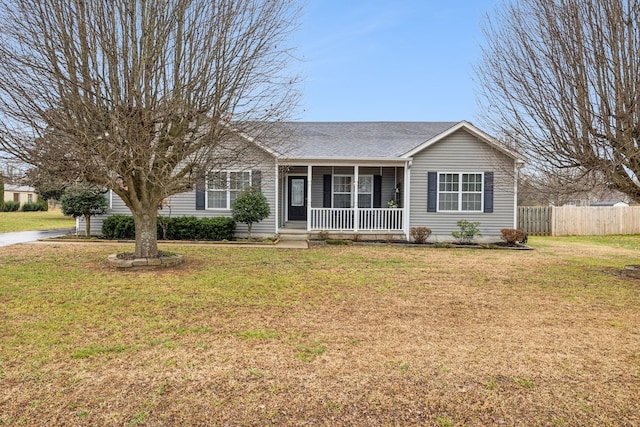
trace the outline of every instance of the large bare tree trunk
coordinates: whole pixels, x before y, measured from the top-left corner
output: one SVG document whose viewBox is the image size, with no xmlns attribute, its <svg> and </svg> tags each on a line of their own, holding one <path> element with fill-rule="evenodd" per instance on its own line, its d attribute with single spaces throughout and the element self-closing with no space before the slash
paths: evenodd
<svg viewBox="0 0 640 427">
<path fill-rule="evenodd" d="M 135 253 L 136 257 L 146 257 L 146 258 L 158 256 L 157 237 L 157 205 L 135 212 L 133 215 L 135 226 L 136 243 L 135 244 Z"/>
</svg>

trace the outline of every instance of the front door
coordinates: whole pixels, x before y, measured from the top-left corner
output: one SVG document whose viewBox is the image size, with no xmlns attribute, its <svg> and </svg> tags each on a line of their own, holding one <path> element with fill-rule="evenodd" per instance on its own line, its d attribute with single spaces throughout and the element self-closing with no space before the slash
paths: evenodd
<svg viewBox="0 0 640 427">
<path fill-rule="evenodd" d="M 301 176 L 288 176 L 288 221 L 307 221 L 307 177 Z"/>
</svg>

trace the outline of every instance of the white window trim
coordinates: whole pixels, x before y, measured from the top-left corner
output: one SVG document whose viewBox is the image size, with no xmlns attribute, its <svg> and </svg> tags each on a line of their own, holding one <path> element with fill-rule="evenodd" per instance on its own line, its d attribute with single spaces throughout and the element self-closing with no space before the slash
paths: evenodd
<svg viewBox="0 0 640 427">
<path fill-rule="evenodd" d="M 209 189 L 209 175 L 207 174 L 205 178 L 205 210 L 214 211 L 222 211 L 227 212 L 231 210 L 231 198 L 230 194 L 232 190 L 230 188 L 231 177 L 231 173 L 249 173 L 249 186 L 253 185 L 253 176 L 252 171 L 244 170 L 228 169 L 230 170 L 215 170 L 211 173 L 226 173 L 226 189 L 222 190 L 218 189 Z M 226 193 L 226 208 L 209 208 L 209 192 L 214 191 L 222 193 Z M 232 191 L 238 191 L 237 189 Z"/>
<path fill-rule="evenodd" d="M 437 201 L 436 199 L 437 212 L 479 213 L 484 212 L 484 195 L 485 191 L 484 172 L 461 172 L 439 171 L 437 174 Z M 458 198 L 458 210 L 444 210 L 440 209 L 440 196 L 442 193 L 440 189 L 440 178 L 444 174 L 458 175 L 458 184 L 459 188 L 457 192 Z M 462 175 L 480 175 L 482 190 L 479 192 L 475 191 L 469 192 L 471 191 L 462 192 Z M 480 210 L 462 210 L 462 194 L 480 194 Z M 444 194 L 451 194 L 456 192 L 447 192 Z"/>
</svg>

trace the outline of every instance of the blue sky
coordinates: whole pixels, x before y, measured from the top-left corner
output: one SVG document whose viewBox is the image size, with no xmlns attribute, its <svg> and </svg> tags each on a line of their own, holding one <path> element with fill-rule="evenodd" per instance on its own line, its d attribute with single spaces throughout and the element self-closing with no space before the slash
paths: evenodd
<svg viewBox="0 0 640 427">
<path fill-rule="evenodd" d="M 465 120 L 474 121 L 479 111 L 476 100 L 477 87 L 473 80 L 473 64 L 479 60 L 482 40 L 481 24 L 486 14 L 492 12 L 499 4 L 499 0 L 307 0 L 300 28 L 293 38 L 302 61 L 299 65 L 303 74 L 301 112 L 298 118 L 304 121 L 452 121 Z"/>
</svg>

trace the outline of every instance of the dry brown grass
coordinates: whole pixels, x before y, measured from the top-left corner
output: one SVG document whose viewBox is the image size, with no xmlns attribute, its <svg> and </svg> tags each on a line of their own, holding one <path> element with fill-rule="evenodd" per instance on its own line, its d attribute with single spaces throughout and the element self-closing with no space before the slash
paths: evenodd
<svg viewBox="0 0 640 427">
<path fill-rule="evenodd" d="M 640 426 L 640 281 L 619 276 L 619 268 L 637 258 L 637 249 L 558 240 L 532 238 L 540 249 L 526 252 L 374 246 L 320 247 L 307 251 L 206 247 L 168 247 L 187 255 L 187 263 L 169 273 L 121 273 L 107 269 L 105 258 L 113 246 L 26 245 L 0 249 L 0 425 L 359 425 L 485 426 L 490 425 L 583 425 Z"/>
</svg>

